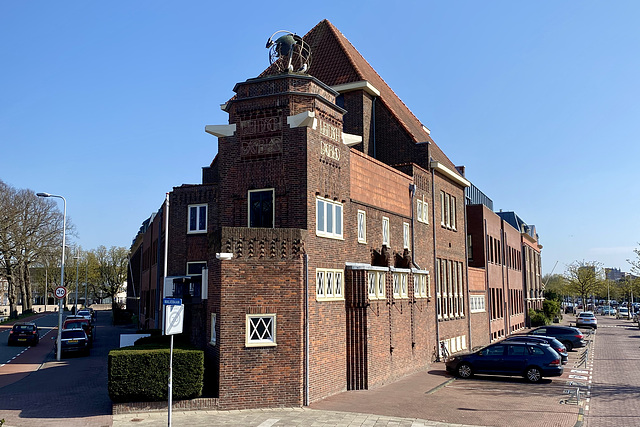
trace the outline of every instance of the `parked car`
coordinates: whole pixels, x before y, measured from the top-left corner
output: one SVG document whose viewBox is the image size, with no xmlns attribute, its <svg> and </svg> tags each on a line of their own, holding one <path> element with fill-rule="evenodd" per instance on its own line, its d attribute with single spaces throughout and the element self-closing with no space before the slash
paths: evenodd
<svg viewBox="0 0 640 427">
<path fill-rule="evenodd" d="M 95 328 L 88 319 L 82 317 L 74 316 L 70 316 L 63 322 L 63 329 L 83 329 L 87 335 L 89 341 L 89 345 L 92 346 L 95 338 Z"/>
<path fill-rule="evenodd" d="M 632 316 L 632 318 L 633 322 L 638 323 L 639 321 L 639 319 L 640 313 L 636 311 Z"/>
<path fill-rule="evenodd" d="M 447 370 L 461 378 L 469 378 L 476 374 L 484 374 L 514 376 L 523 376 L 528 382 L 538 382 L 544 377 L 560 376 L 563 372 L 560 355 L 547 344 L 517 341 L 502 341 L 483 348 L 473 353 L 462 355 L 455 355 L 447 360 L 445 364 Z"/>
<path fill-rule="evenodd" d="M 620 307 L 617 312 L 616 317 L 616 319 L 628 319 L 629 315 L 629 309 L 626 307 Z"/>
<path fill-rule="evenodd" d="M 12 328 L 9 332 L 8 345 L 17 344 L 21 344 L 30 345 L 34 346 L 38 344 L 39 340 L 39 335 L 38 328 L 36 324 L 32 322 L 19 322 L 14 324 Z"/>
<path fill-rule="evenodd" d="M 63 329 L 61 332 L 61 355 L 72 353 L 80 353 L 85 356 L 89 354 L 89 340 L 83 329 Z M 56 337 L 52 337 L 55 343 L 54 348 L 55 352 L 57 352 L 57 341 Z"/>
<path fill-rule="evenodd" d="M 587 327 L 597 329 L 597 320 L 594 313 L 590 311 L 585 311 L 578 314 L 576 318 L 576 327 Z"/>
<path fill-rule="evenodd" d="M 602 309 L 601 314 L 604 315 L 615 315 L 616 313 L 616 309 L 610 306 L 604 306 Z"/>
<path fill-rule="evenodd" d="M 93 323 L 93 317 L 91 311 L 90 311 L 86 309 L 80 309 L 82 310 L 78 310 L 76 314 L 77 316 L 81 316 Z"/>
<path fill-rule="evenodd" d="M 552 336 L 565 345 L 568 352 L 576 348 L 583 347 L 587 344 L 584 340 L 584 335 L 577 327 L 559 326 L 542 326 L 530 331 L 528 335 L 535 335 Z"/>
<path fill-rule="evenodd" d="M 559 341 L 556 338 L 552 337 L 537 335 L 513 335 L 504 339 L 503 341 L 512 341 L 535 342 L 539 342 L 549 344 L 561 357 L 561 361 L 563 365 L 568 363 L 568 353 L 565 346 Z"/>
</svg>

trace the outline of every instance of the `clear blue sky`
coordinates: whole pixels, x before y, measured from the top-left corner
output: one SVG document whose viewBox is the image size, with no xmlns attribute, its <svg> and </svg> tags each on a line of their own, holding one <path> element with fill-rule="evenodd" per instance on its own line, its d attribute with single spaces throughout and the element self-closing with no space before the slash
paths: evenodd
<svg viewBox="0 0 640 427">
<path fill-rule="evenodd" d="M 325 2 L 124 1 L 2 1 L 0 9 L 0 178 L 14 187 L 64 195 L 82 248 L 129 246 L 142 221 L 159 208 L 167 191 L 184 183 L 200 183 L 202 166 L 207 166 L 216 154 L 218 140 L 204 132 L 205 125 L 228 123 L 219 105 L 231 97 L 234 84 L 256 76 L 269 64 L 265 41 L 276 30 L 285 29 L 303 35 L 325 17 L 339 28 L 432 133 L 433 138 L 455 164 L 466 166 L 467 178 L 494 200 L 494 209 L 515 210 L 526 222 L 536 225 L 543 248 L 543 273 L 560 272 L 574 260 L 596 261 L 628 271 L 634 248 L 640 247 L 638 180 L 640 101 L 640 1 L 507 1 Z"/>
</svg>

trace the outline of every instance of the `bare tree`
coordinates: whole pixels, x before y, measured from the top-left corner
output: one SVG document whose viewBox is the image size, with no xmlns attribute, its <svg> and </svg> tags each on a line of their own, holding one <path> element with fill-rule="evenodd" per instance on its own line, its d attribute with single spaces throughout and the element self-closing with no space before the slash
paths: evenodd
<svg viewBox="0 0 640 427">
<path fill-rule="evenodd" d="M 128 256 L 128 250 L 123 247 L 117 247 L 113 246 L 108 249 L 103 246 L 99 246 L 95 251 L 98 268 L 100 284 L 100 289 L 112 298 L 112 309 L 117 309 L 117 294 L 121 292 L 124 288 L 125 282 L 127 278 Z"/>
<path fill-rule="evenodd" d="M 8 296 L 10 308 L 10 316 L 17 317 L 18 293 L 21 297 L 23 313 L 32 310 L 33 301 L 30 272 L 30 266 L 35 265 L 61 245 L 63 217 L 54 202 L 38 198 L 31 190 L 17 190 L 0 180 L 0 274 L 9 282 L 9 289 Z"/>
</svg>

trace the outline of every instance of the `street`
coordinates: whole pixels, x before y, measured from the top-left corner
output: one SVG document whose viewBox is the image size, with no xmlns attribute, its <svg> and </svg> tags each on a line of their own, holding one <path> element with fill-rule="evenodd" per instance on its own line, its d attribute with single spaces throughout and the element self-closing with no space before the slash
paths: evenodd
<svg viewBox="0 0 640 427">
<path fill-rule="evenodd" d="M 374 390 L 341 393 L 304 408 L 284 408 L 267 410 L 219 411 L 215 409 L 195 411 L 174 410 L 174 425 L 226 425 L 230 426 L 289 425 L 358 425 L 385 426 L 395 422 L 399 425 L 442 425 L 513 426 L 544 425 L 573 427 L 582 419 L 587 427 L 626 426 L 640 425 L 640 374 L 637 369 L 639 361 L 640 330 L 630 321 L 598 316 L 599 326 L 598 332 L 590 336 L 589 359 L 581 364 L 582 349 L 571 352 L 562 377 L 543 380 L 541 384 L 528 384 L 522 378 L 478 377 L 468 380 L 454 379 L 444 372 L 444 364 L 434 363 L 428 372 L 420 372 Z M 111 312 L 99 312 L 95 344 L 89 357 L 71 357 L 55 362 L 51 337 L 55 336 L 56 315 L 50 314 L 39 318 L 37 322 L 44 336 L 38 346 L 30 348 L 8 363 L 7 361 L 23 351 L 25 347 L 6 347 L 6 326 L 0 332 L 0 353 L 4 366 L 0 367 L 0 419 L 6 419 L 5 427 L 22 426 L 94 426 L 167 425 L 167 411 L 124 413 L 112 416 L 112 405 L 107 393 L 107 355 L 109 350 L 118 346 L 119 333 L 133 333 L 131 328 L 111 325 Z M 581 389 L 579 406 L 571 393 L 577 386 Z M 562 324 L 568 324 L 573 316 L 566 316 Z M 32 367 L 29 373 L 19 367 L 27 365 Z"/>
</svg>

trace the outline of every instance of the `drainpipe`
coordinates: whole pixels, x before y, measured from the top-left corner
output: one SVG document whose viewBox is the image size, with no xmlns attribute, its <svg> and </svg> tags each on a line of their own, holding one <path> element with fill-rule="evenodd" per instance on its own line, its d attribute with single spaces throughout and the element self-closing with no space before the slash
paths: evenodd
<svg viewBox="0 0 640 427">
<path fill-rule="evenodd" d="M 433 237 L 433 250 L 434 272 L 440 270 L 436 267 L 437 263 L 436 238 L 436 230 L 435 203 L 435 170 L 430 166 L 432 178 L 432 199 L 431 203 L 432 211 Z M 436 346 L 437 362 L 441 361 L 440 356 L 440 336 L 438 314 L 438 310 L 439 304 L 437 292 L 436 293 L 435 323 L 436 339 Z M 435 279 L 436 285 L 439 280 L 437 276 Z M 429 163 L 431 165 L 432 158 Z"/>
<path fill-rule="evenodd" d="M 304 253 L 304 258 L 304 333 L 304 387 L 303 406 L 309 406 L 309 286 L 308 263 L 308 254 Z"/>
<path fill-rule="evenodd" d="M 503 304 L 504 308 L 503 308 L 505 317 L 504 321 L 505 327 L 505 336 L 508 336 L 510 333 L 510 315 L 509 311 L 510 305 L 506 302 L 509 300 L 508 273 L 508 268 L 505 275 L 505 269 L 506 265 L 505 260 L 506 250 L 505 252 L 506 239 L 506 235 L 501 225 L 501 243 L 500 247 L 501 255 L 501 264 L 502 280 L 504 299 Z"/>
<path fill-rule="evenodd" d="M 466 286 L 466 314 L 468 326 L 469 338 L 469 349 L 473 349 L 472 341 L 471 324 L 470 301 L 469 277 L 468 240 L 467 238 L 468 234 L 468 228 L 466 210 L 466 203 L 464 206 L 464 219 L 465 257 L 465 264 L 466 276 L 465 280 Z"/>
<path fill-rule="evenodd" d="M 492 312 L 495 302 L 491 298 L 491 289 L 489 281 L 489 262 L 488 258 L 489 250 L 489 241 L 487 231 L 487 220 L 485 219 L 483 220 L 484 226 L 484 239 L 485 245 L 484 252 L 485 276 L 487 296 L 487 301 L 486 307 L 490 308 L 489 309 L 488 316 L 488 326 L 490 342 L 492 341 L 493 337 L 491 329 Z"/>
</svg>

